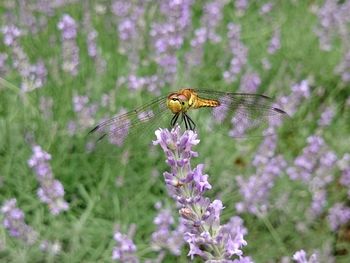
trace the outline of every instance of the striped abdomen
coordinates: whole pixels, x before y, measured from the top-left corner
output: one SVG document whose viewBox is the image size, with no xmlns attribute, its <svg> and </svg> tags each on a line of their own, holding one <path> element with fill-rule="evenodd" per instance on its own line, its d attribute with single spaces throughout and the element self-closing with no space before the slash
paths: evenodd
<svg viewBox="0 0 350 263">
<path fill-rule="evenodd" d="M 197 96 L 193 101 L 193 105 L 192 103 L 191 108 L 196 109 L 204 107 L 215 107 L 220 106 L 220 102 L 218 100 L 210 99 L 201 98 Z"/>
</svg>

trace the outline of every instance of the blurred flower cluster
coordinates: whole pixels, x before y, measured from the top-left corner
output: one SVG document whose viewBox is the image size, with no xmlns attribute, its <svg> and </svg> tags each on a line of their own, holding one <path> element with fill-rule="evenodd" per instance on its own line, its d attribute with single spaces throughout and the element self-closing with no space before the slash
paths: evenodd
<svg viewBox="0 0 350 263">
<path fill-rule="evenodd" d="M 275 151 L 277 144 L 277 136 L 267 136 L 262 143 L 254 157 L 252 164 L 256 169 L 256 174 L 250 176 L 246 179 L 241 176 L 237 176 L 236 179 L 239 191 L 243 199 L 243 201 L 236 203 L 236 209 L 239 213 L 248 212 L 260 217 L 266 215 L 269 209 L 269 197 L 270 191 L 274 185 L 275 179 L 283 173 L 287 165 L 287 163 L 281 155 L 276 155 Z"/>
<path fill-rule="evenodd" d="M 335 39 L 340 38 L 342 42 L 343 48 L 345 52 L 341 62 L 339 64 L 335 69 L 335 72 L 340 75 L 343 81 L 347 83 L 350 82 L 350 40 L 349 33 L 348 29 L 350 25 L 350 0 L 342 1 L 330 0 L 326 0 L 323 5 L 316 10 L 317 15 L 319 20 L 319 25 L 315 29 L 316 33 L 319 38 L 320 44 L 320 48 L 326 51 L 330 51 L 334 45 Z"/>
<path fill-rule="evenodd" d="M 95 103 L 90 103 L 89 98 L 88 96 L 84 95 L 79 95 L 77 94 L 73 96 L 73 111 L 75 112 L 76 116 L 75 120 L 71 120 L 68 124 L 68 128 L 69 134 L 73 135 L 80 131 L 84 130 L 91 127 L 94 124 L 95 120 L 95 115 L 98 108 L 98 105 Z"/>
<path fill-rule="evenodd" d="M 241 29 L 240 25 L 238 25 L 233 23 L 229 23 L 227 26 L 228 31 L 227 36 L 229 40 L 229 43 L 230 51 L 232 54 L 232 58 L 230 62 L 230 66 L 228 70 L 223 73 L 223 76 L 225 80 L 229 83 L 231 83 L 237 80 L 237 76 L 242 72 L 243 68 L 247 63 L 248 49 L 241 41 L 240 39 Z"/>
<path fill-rule="evenodd" d="M 227 2 L 227 0 L 216 0 L 205 4 L 203 8 L 203 14 L 201 20 L 200 27 L 194 30 L 194 35 L 190 41 L 190 44 L 192 48 L 186 55 L 186 61 L 188 67 L 199 65 L 202 63 L 204 52 L 204 47 L 207 42 L 214 43 L 219 43 L 222 39 L 220 35 L 216 32 L 217 28 L 222 20 L 222 10 Z"/>
<path fill-rule="evenodd" d="M 319 262 L 317 258 L 316 254 L 312 254 L 308 260 L 306 252 L 303 250 L 301 250 L 296 252 L 295 253 L 293 256 L 293 260 L 298 263 L 317 263 Z"/>
<path fill-rule="evenodd" d="M 63 62 L 62 67 L 63 71 L 67 72 L 74 76 L 78 74 L 79 58 L 79 48 L 76 42 L 78 26 L 73 18 L 69 14 L 64 14 L 61 19 L 57 25 L 58 28 L 61 32 L 62 50 L 62 58 Z"/>
<path fill-rule="evenodd" d="M 54 177 L 50 164 L 47 162 L 51 160 L 51 155 L 46 152 L 38 145 L 34 145 L 32 148 L 33 153 L 31 157 L 28 161 L 28 164 L 36 174 L 38 180 L 40 184 L 40 188 L 38 189 L 37 194 L 40 200 L 48 205 L 51 213 L 54 215 L 56 215 L 64 211 L 68 210 L 69 205 L 64 199 L 64 190 L 63 186 L 60 181 L 54 179 Z"/>
<path fill-rule="evenodd" d="M 152 235 L 152 246 L 156 251 L 160 251 L 161 249 L 165 249 L 169 250 L 173 254 L 178 256 L 181 254 L 181 250 L 184 243 L 184 233 L 186 229 L 182 221 L 180 221 L 176 228 L 173 231 L 172 228 L 175 224 L 175 221 L 172 215 L 172 211 L 169 209 L 161 208 L 158 204 L 159 214 L 155 217 L 154 222 L 156 226 L 156 230 Z"/>
<path fill-rule="evenodd" d="M 25 216 L 23 211 L 17 207 L 17 199 L 8 199 L 10 200 L 5 200 L 1 208 L 1 212 L 4 216 L 3 221 L 3 225 L 8 231 L 10 235 L 17 238 L 22 240 L 30 245 L 34 244 L 38 238 L 38 233 L 25 223 L 24 218 Z"/>
<path fill-rule="evenodd" d="M 28 92 L 41 87 L 45 84 L 47 75 L 47 70 L 43 61 L 39 59 L 36 64 L 31 64 L 27 55 L 21 46 L 18 40 L 22 33 L 20 29 L 16 26 L 12 24 L 2 26 L 1 31 L 3 34 L 3 41 L 5 45 L 10 49 L 12 57 L 12 65 L 14 69 L 18 71 L 20 75 L 22 80 L 21 85 L 21 90 L 24 92 Z M 0 62 L 8 57 L 3 55 Z"/>
<path fill-rule="evenodd" d="M 117 229 L 114 234 L 113 237 L 116 243 L 113 249 L 112 255 L 112 259 L 114 260 L 118 260 L 118 262 L 123 262 L 136 263 L 140 261 L 136 255 L 137 248 L 133 241 L 131 239 L 134 234 L 135 230 L 135 225 L 131 225 L 129 231 L 128 235 L 124 234 Z"/>
</svg>

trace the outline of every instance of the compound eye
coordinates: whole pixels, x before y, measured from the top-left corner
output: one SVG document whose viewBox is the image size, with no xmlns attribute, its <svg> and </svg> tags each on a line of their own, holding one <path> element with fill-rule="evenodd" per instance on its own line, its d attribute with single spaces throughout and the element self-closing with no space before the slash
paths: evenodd
<svg viewBox="0 0 350 263">
<path fill-rule="evenodd" d="M 177 101 L 177 99 L 176 98 L 172 98 L 173 101 Z"/>
</svg>

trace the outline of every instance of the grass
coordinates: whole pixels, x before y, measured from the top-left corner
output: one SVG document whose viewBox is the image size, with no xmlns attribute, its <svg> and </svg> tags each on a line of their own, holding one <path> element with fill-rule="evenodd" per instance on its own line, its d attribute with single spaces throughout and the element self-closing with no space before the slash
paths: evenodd
<svg viewBox="0 0 350 263">
<path fill-rule="evenodd" d="M 55 9 L 53 16 L 48 17 L 47 26 L 37 34 L 28 33 L 20 38 L 21 45 L 32 63 L 42 58 L 48 69 L 47 81 L 43 88 L 24 94 L 19 90 L 21 79 L 15 69 L 0 78 L 0 173 L 2 181 L 0 191 L 1 200 L 17 198 L 18 206 L 26 213 L 26 222 L 37 231 L 42 239 L 59 240 L 62 244 L 62 252 L 57 256 L 42 253 L 37 246 L 29 246 L 9 236 L 4 228 L 0 226 L 0 259 L 7 262 L 110 262 L 113 243 L 113 229 L 117 223 L 125 233 L 132 222 L 138 226 L 134 240 L 138 248 L 138 254 L 142 260 L 157 256 L 149 247 L 151 235 L 155 228 L 153 220 L 157 213 L 153 205 L 160 200 L 167 206 L 174 207 L 173 201 L 168 197 L 162 176 L 155 177 L 150 174 L 155 171 L 160 175 L 168 169 L 164 162 L 165 156 L 158 147 L 150 150 L 144 143 L 156 138 L 151 134 L 121 148 L 103 143 L 99 144 L 96 151 L 90 154 L 85 151 L 87 128 L 73 136 L 69 136 L 66 123 L 77 118 L 73 110 L 72 99 L 74 94 L 87 95 L 92 103 L 98 103 L 105 92 L 115 96 L 108 107 L 98 111 L 95 121 L 106 114 L 112 116 L 122 107 L 129 109 L 153 99 L 154 95 L 144 91 L 130 92 L 126 85 L 116 87 L 117 78 L 128 74 L 130 70 L 126 56 L 118 53 L 119 42 L 114 17 L 108 9 L 106 15 L 98 15 L 93 10 L 93 5 L 89 6 L 93 26 L 99 34 L 97 44 L 106 65 L 105 72 L 99 73 L 93 60 L 86 54 L 86 33 L 81 25 L 85 13 L 78 3 Z M 302 104 L 293 118 L 297 126 L 288 137 L 281 135 L 278 146 L 278 153 L 283 154 L 290 164 L 306 144 L 306 138 L 316 132 L 316 123 L 325 106 L 332 105 L 337 109 L 333 123 L 322 131 L 322 135 L 339 158 L 350 148 L 350 142 L 348 138 L 350 113 L 344 105 L 350 94 L 348 86 L 342 85 L 339 77 L 333 73 L 343 54 L 341 43 L 336 42 L 331 52 L 320 51 L 318 39 L 313 32 L 318 18 L 309 11 L 312 1 L 277 1 L 269 19 L 257 15 L 260 5 L 252 2 L 244 17 L 237 17 L 230 2 L 224 10 L 224 20 L 217 29 L 225 37 L 227 22 L 239 23 L 242 28 L 242 40 L 249 49 L 248 69 L 258 72 L 262 80 L 259 92 L 277 97 L 289 93 L 291 85 L 309 78 L 312 84 L 312 97 Z M 276 182 L 271 195 L 271 203 L 275 204 L 287 193 L 288 199 L 284 209 L 274 207 L 267 216 L 260 218 L 247 214 L 241 215 L 248 230 L 245 254 L 250 256 L 257 262 L 277 262 L 283 257 L 291 257 L 296 250 L 304 249 L 309 252 L 329 246 L 332 251 L 344 249 L 347 253 L 334 255 L 337 262 L 349 262 L 349 240 L 339 241 L 337 234 L 330 231 L 324 214 L 302 233 L 296 232 L 296 225 L 303 222 L 305 209 L 312 200 L 306 186 L 283 175 Z M 255 172 L 250 163 L 261 139 L 243 140 L 233 140 L 225 135 L 225 131 L 219 129 L 212 132 L 200 131 L 201 144 L 196 148 L 200 155 L 193 163 L 205 163 L 213 189 L 208 193 L 211 198 L 220 197 L 226 207 L 222 216 L 223 222 L 236 214 L 234 204 L 241 199 L 234 177 L 238 175 L 249 176 Z M 164 95 L 183 86 L 231 91 L 237 90 L 240 83 L 226 84 L 222 77 L 222 73 L 228 65 L 230 58 L 227 48 L 227 38 L 222 43 L 206 45 L 202 64 L 189 70 L 185 67 L 185 54 L 191 48 L 187 42 L 178 53 L 180 63 L 175 81 L 160 91 Z M 65 198 L 70 204 L 70 210 L 57 216 L 51 215 L 46 205 L 42 204 L 36 196 L 38 185 L 35 175 L 26 164 L 31 155 L 31 144 L 28 136 L 53 156 L 51 163 L 55 177 L 65 186 Z M 70 14 L 80 25 L 77 40 L 80 50 L 79 74 L 73 77 L 61 70 L 61 53 L 60 34 L 56 25 L 64 13 Z M 272 68 L 267 72 L 263 70 L 260 62 L 267 54 L 265 50 L 275 27 L 281 30 L 281 49 L 270 58 Z M 334 182 L 328 189 L 327 207 L 336 202 L 346 200 L 346 191 Z M 53 98 L 52 118 L 44 119 L 39 109 L 40 98 L 44 96 Z M 186 246 L 180 258 L 168 254 L 163 262 L 188 262 Z M 156 66 L 153 61 L 150 66 L 141 66 L 138 73 L 147 75 L 155 73 Z M 196 2 L 194 9 L 193 23 L 198 24 L 202 6 Z M 0 4 L 1 25 L 6 24 L 6 4 Z M 141 52 L 146 60 L 151 47 L 149 42 Z M 10 49 L 1 43 L 0 52 L 10 53 Z M 199 119 L 198 127 L 205 126 L 207 119 Z M 243 159 L 243 166 L 236 165 L 237 158 Z M 127 162 L 121 159 L 128 153 Z M 115 180 L 123 183 L 119 187 Z M 318 96 L 322 87 L 324 93 Z"/>
</svg>

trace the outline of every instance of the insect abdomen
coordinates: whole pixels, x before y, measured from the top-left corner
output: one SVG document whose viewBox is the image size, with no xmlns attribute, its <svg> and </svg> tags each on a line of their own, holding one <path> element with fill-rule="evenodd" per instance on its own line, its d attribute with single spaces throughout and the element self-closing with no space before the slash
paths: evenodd
<svg viewBox="0 0 350 263">
<path fill-rule="evenodd" d="M 203 99 L 198 97 L 196 100 L 197 101 L 193 104 L 193 108 L 195 109 L 203 107 L 215 107 L 220 106 L 220 102 L 218 100 L 210 99 Z"/>
</svg>

